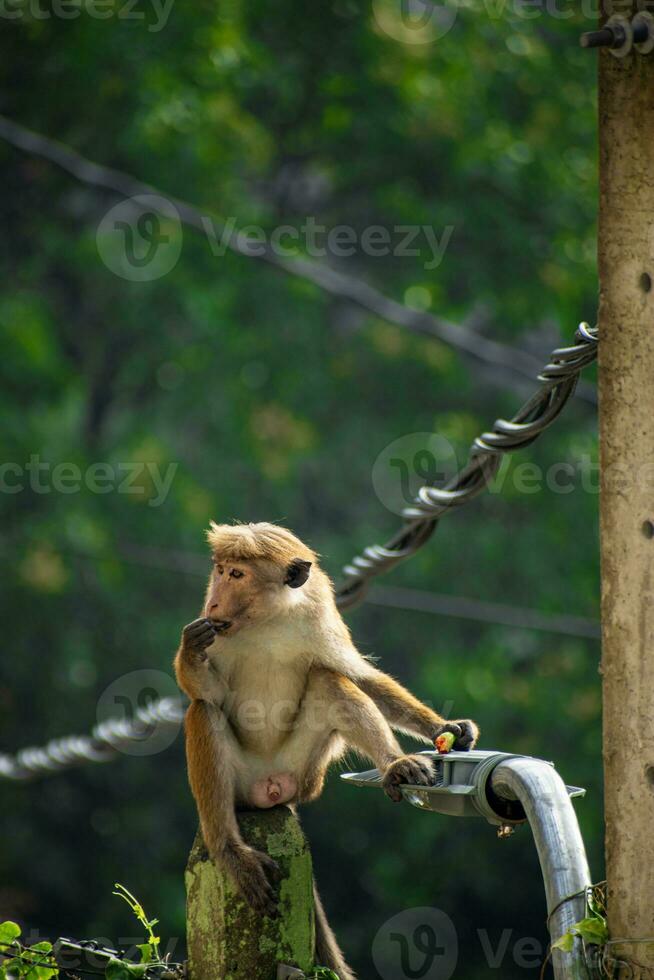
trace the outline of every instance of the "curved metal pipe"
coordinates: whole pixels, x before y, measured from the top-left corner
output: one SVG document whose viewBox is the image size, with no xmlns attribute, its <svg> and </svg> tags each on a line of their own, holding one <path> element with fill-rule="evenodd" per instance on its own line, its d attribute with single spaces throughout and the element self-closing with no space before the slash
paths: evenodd
<svg viewBox="0 0 654 980">
<path fill-rule="evenodd" d="M 505 800 L 518 800 L 522 805 L 533 833 L 545 885 L 549 930 L 552 941 L 556 941 L 586 914 L 585 890 L 592 883 L 584 845 L 575 813 L 564 783 L 553 767 L 540 760 L 529 758 L 513 757 L 499 763 L 493 771 L 489 781 L 493 793 Z M 581 940 L 576 939 L 572 952 L 553 951 L 552 963 L 556 980 L 588 980 L 589 973 L 585 962 Z"/>
</svg>

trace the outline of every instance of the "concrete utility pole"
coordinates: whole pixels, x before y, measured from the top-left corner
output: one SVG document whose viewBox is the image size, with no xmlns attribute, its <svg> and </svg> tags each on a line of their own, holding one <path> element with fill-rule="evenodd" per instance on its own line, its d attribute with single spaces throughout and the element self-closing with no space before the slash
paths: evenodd
<svg viewBox="0 0 654 980">
<path fill-rule="evenodd" d="M 315 932 L 312 863 L 308 845 L 296 817 L 287 807 L 278 806 L 268 810 L 250 811 L 239 814 L 239 825 L 245 842 L 277 859 L 282 872 L 279 895 L 279 915 L 275 918 L 264 918 L 253 912 L 236 892 L 231 878 L 209 857 L 199 832 L 190 855 L 186 873 L 188 969 L 189 980 L 273 980 L 281 976 L 289 977 L 309 971 L 315 965 Z M 300 970 L 279 970 L 279 964 Z"/>
<path fill-rule="evenodd" d="M 620 58 L 604 47 L 599 52 L 600 203 L 599 222 L 600 329 L 599 356 L 602 600 L 605 800 L 609 930 L 613 939 L 631 940 L 654 937 L 654 329 L 654 54 L 632 49 Z M 654 944 L 627 942 L 611 950 L 647 967 L 654 968 Z M 645 9 L 651 3 L 626 0 L 608 9 L 609 0 L 604 0 L 606 15 L 618 10 L 629 22 L 638 9 Z M 630 977 L 645 975 L 637 969 Z"/>
</svg>

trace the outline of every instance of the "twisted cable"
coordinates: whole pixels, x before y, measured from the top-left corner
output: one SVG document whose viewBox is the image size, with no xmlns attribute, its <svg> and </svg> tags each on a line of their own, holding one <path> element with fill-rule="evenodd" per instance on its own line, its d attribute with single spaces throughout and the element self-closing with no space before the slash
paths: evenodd
<svg viewBox="0 0 654 980">
<path fill-rule="evenodd" d="M 555 421 L 574 392 L 581 370 L 597 358 L 598 329 L 581 322 L 576 332 L 574 346 L 556 349 L 538 377 L 541 387 L 520 409 L 511 420 L 497 419 L 491 431 L 481 434 L 473 443 L 467 463 L 459 473 L 443 487 L 423 486 L 412 503 L 402 511 L 403 525 L 390 541 L 383 545 L 371 545 L 342 569 L 346 580 L 337 591 L 337 603 L 341 609 L 353 608 L 363 600 L 370 582 L 376 577 L 389 571 L 399 563 L 411 557 L 428 541 L 444 514 L 469 502 L 486 489 L 499 468 L 503 455 L 526 447 Z"/>
<path fill-rule="evenodd" d="M 442 488 L 426 485 L 421 488 L 413 502 L 402 513 L 404 524 L 386 544 L 368 546 L 344 568 L 345 581 L 336 592 L 338 606 L 342 609 L 352 608 L 363 601 L 370 582 L 412 556 L 427 543 L 441 518 L 449 511 L 463 506 L 485 490 L 498 469 L 503 455 L 526 447 L 554 422 L 574 392 L 581 370 L 597 358 L 598 330 L 582 322 L 576 332 L 574 346 L 556 349 L 538 377 L 541 387 L 510 420 L 497 419 L 490 431 L 479 436 L 472 445 L 467 463 L 459 473 Z M 89 736 L 68 736 L 50 741 L 46 746 L 25 748 L 14 755 L 0 754 L 0 777 L 16 781 L 27 780 L 78 765 L 111 761 L 132 742 L 141 741 L 155 727 L 180 727 L 185 710 L 180 698 L 166 697 L 136 710 L 132 718 L 112 719 L 99 723 Z"/>
<path fill-rule="evenodd" d="M 156 727 L 159 732 L 163 728 L 179 728 L 185 712 L 180 698 L 166 697 L 152 702 L 145 707 L 136 710 L 132 718 L 112 718 L 96 725 L 90 736 L 68 736 L 52 740 L 43 747 L 27 747 L 14 755 L 0 754 L 0 777 L 17 781 L 29 780 L 37 776 L 49 774 L 86 763 L 103 763 L 111 761 L 133 742 L 141 742 Z"/>
</svg>

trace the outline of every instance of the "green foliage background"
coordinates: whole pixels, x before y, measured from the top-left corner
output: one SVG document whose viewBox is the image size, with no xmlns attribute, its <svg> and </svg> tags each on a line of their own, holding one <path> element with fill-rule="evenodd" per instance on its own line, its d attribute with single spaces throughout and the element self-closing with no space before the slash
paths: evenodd
<svg viewBox="0 0 654 980">
<path fill-rule="evenodd" d="M 203 583 L 152 548 L 203 554 L 203 530 L 211 518 L 284 521 L 317 548 L 334 577 L 355 551 L 390 534 L 397 522 L 373 494 L 370 471 L 379 452 L 399 435 L 432 430 L 450 438 L 463 458 L 471 439 L 500 415 L 511 414 L 528 393 L 434 341 L 416 338 L 251 259 L 214 256 L 206 240 L 185 230 L 181 259 L 171 273 L 154 282 L 130 283 L 109 272 L 96 251 L 96 228 L 117 197 L 79 184 L 52 166 L 0 143 L 3 287 L 0 295 L 2 459 L 24 465 L 33 453 L 50 462 L 146 461 L 179 466 L 165 505 L 151 508 L 152 486 L 141 495 L 0 493 L 4 570 L 0 600 L 5 639 L 1 665 L 2 751 L 92 727 L 100 694 L 120 675 L 144 667 L 169 672 L 181 626 L 197 614 Z M 376 285 L 395 298 L 415 302 L 541 357 L 595 313 L 595 59 L 576 45 L 588 21 L 570 6 L 462 2 L 451 30 L 430 44 L 403 43 L 380 28 L 380 1 L 338 0 L 322 4 L 198 0 L 175 4 L 159 32 L 149 4 L 135 7 L 145 18 L 94 19 L 80 7 L 68 20 L 33 5 L 2 24 L 2 113 L 241 225 L 302 224 L 309 215 L 325 226 L 424 225 L 455 227 L 441 266 L 425 270 L 427 256 L 331 259 L 337 267 Z M 124 880 L 184 952 L 183 868 L 196 826 L 180 738 L 164 753 L 79 769 L 28 786 L 3 782 L 0 914 L 47 934 L 124 938 L 133 928 L 111 893 L 114 880 Z M 483 822 L 448 821 L 343 785 L 333 773 L 323 799 L 303 812 L 325 905 L 354 967 L 372 978 L 371 943 L 382 923 L 402 909 L 431 904 L 450 914 L 460 936 L 459 979 L 536 976 L 512 957 L 517 939 L 546 939 L 542 885 L 529 831 L 501 844 Z M 578 810 L 596 879 L 602 875 L 599 650 L 595 641 L 366 605 L 348 616 L 356 641 L 422 698 L 479 719 L 485 746 L 553 758 L 565 778 L 590 790 Z M 393 572 L 392 584 L 598 617 L 597 513 L 594 493 L 519 493 L 508 476 L 505 489 L 448 518 L 418 558 Z M 595 413 L 577 400 L 549 435 L 518 457 L 541 465 L 595 456 Z M 512 929 L 501 964 L 487 964 L 479 929 L 494 949 Z"/>
</svg>

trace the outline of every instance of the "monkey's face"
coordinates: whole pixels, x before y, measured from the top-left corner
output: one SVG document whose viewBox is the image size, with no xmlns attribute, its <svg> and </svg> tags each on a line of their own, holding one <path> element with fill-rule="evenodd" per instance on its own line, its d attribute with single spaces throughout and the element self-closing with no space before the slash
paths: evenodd
<svg viewBox="0 0 654 980">
<path fill-rule="evenodd" d="M 258 624 L 281 613 L 290 606 L 291 591 L 304 585 L 309 576 L 311 562 L 295 559 L 284 567 L 269 561 L 224 561 L 214 556 L 213 569 L 206 594 L 204 616 L 213 621 L 220 635 L 230 636 L 249 625 Z"/>
</svg>

